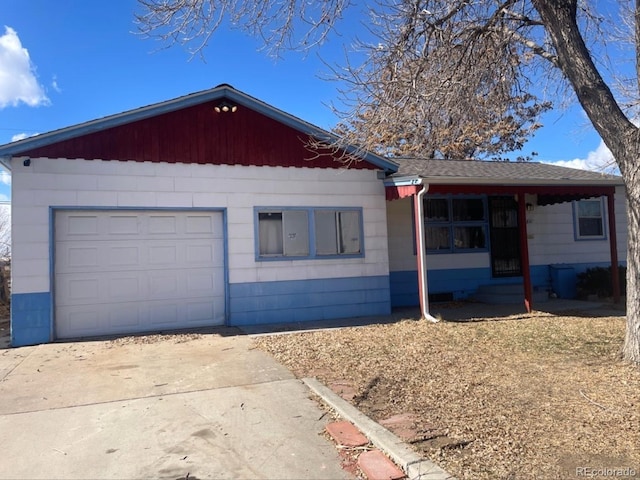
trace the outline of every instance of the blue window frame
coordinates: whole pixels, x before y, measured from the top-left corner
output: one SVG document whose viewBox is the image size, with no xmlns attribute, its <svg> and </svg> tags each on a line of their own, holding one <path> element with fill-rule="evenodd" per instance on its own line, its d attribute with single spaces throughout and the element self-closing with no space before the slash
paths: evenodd
<svg viewBox="0 0 640 480">
<path fill-rule="evenodd" d="M 427 250 L 434 253 L 464 253 L 482 251 L 488 251 L 487 233 L 488 229 L 488 216 L 486 196 L 471 196 L 449 195 L 447 196 L 427 196 L 424 201 L 425 231 Z"/>
<path fill-rule="evenodd" d="M 576 240 L 602 240 L 606 239 L 605 217 L 604 210 L 604 197 L 596 198 L 573 201 L 574 235 Z"/>
<path fill-rule="evenodd" d="M 255 239 L 256 261 L 279 260 L 345 258 L 364 257 L 364 244 L 362 208 L 344 207 L 255 207 Z"/>
</svg>

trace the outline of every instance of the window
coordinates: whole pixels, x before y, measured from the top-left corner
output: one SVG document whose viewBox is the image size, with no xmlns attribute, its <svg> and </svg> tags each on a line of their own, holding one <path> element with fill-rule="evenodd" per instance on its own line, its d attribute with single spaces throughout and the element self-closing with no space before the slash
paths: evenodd
<svg viewBox="0 0 640 480">
<path fill-rule="evenodd" d="M 575 234 L 577 239 L 605 239 L 605 233 L 603 207 L 603 201 L 601 197 L 597 199 L 590 199 L 574 201 L 574 222 Z"/>
<path fill-rule="evenodd" d="M 361 241 L 360 234 L 360 211 L 346 211 L 318 210 L 314 212 L 315 218 L 316 246 L 316 255 L 334 255 L 359 254 Z"/>
<path fill-rule="evenodd" d="M 425 203 L 426 239 L 427 249 L 436 252 L 451 252 L 470 251 L 487 248 L 486 235 L 487 228 L 486 197 L 468 197 L 449 196 L 426 198 Z"/>
<path fill-rule="evenodd" d="M 257 259 L 312 258 L 327 258 L 339 256 L 359 256 L 363 255 L 362 240 L 362 210 L 350 208 L 341 209 L 315 208 L 256 208 L 257 224 L 256 244 Z"/>
<path fill-rule="evenodd" d="M 309 256 L 308 217 L 308 212 L 301 210 L 289 210 L 282 212 L 260 212 L 258 221 L 259 225 L 259 234 L 260 256 Z"/>
</svg>

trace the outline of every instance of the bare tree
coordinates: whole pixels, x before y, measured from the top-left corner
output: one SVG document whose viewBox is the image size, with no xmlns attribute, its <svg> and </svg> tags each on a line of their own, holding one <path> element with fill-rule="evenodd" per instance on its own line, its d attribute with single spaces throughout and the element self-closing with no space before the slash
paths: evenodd
<svg viewBox="0 0 640 480">
<path fill-rule="evenodd" d="M 627 324 L 622 356 L 627 360 L 640 365 L 640 130 L 631 121 L 638 105 L 638 80 L 640 73 L 640 1 L 623 0 L 605 5 L 574 0 L 370 0 L 369 26 L 379 43 L 369 45 L 364 64 L 345 68 L 351 87 L 344 94 L 354 102 L 340 125 L 340 132 L 358 136 L 390 154 L 411 152 L 414 144 L 419 143 L 415 151 L 428 156 L 442 156 L 501 153 L 511 147 L 518 148 L 529 133 L 536 129 L 535 115 L 549 106 L 535 96 L 527 79 L 556 81 L 572 90 L 593 125 L 615 158 L 626 186 L 628 211 Z M 229 22 L 262 37 L 273 54 L 285 48 L 303 49 L 322 43 L 346 11 L 354 6 L 347 0 L 263 0 L 139 0 L 145 12 L 137 17 L 143 33 L 179 43 L 201 40 L 197 48 L 202 48 L 227 14 Z M 491 98 L 496 111 L 486 125 L 499 125 L 512 135 L 512 140 L 497 143 L 492 153 L 491 140 L 480 142 L 468 131 L 457 131 L 466 109 L 483 109 L 482 98 Z M 621 39 L 618 29 L 626 26 L 631 38 L 628 52 L 635 69 L 621 84 L 626 97 L 613 95 L 612 86 L 618 85 L 611 76 L 617 69 L 608 62 L 608 33 L 615 33 Z M 422 137 L 436 135 L 435 124 L 452 126 L 434 145 L 428 145 Z M 629 10 L 627 15 L 610 7 L 621 5 Z M 402 112 L 402 116 L 384 117 L 394 111 Z"/>
<path fill-rule="evenodd" d="M 10 259 L 11 255 L 11 216 L 10 205 L 0 205 L 0 260 L 6 259 Z"/>
<path fill-rule="evenodd" d="M 8 304 L 10 300 L 10 274 L 11 252 L 11 211 L 9 205 L 0 205 L 0 304 Z"/>
<path fill-rule="evenodd" d="M 241 28 L 262 39 L 263 44 L 270 54 L 277 55 L 285 49 L 307 50 L 321 44 L 331 32 L 342 17 L 342 13 L 350 7 L 350 0 L 142 0 L 138 0 L 143 12 L 136 15 L 140 33 L 144 36 L 157 38 L 167 45 L 176 43 L 188 47 L 193 54 L 201 53 L 208 43 L 215 31 L 223 25 Z"/>
<path fill-rule="evenodd" d="M 529 137 L 541 126 L 537 121 L 541 113 L 551 107 L 551 102 L 539 100 L 532 92 L 529 80 L 520 74 L 521 52 L 495 32 L 476 38 L 473 43 L 459 41 L 457 29 L 429 27 L 429 22 L 436 14 L 425 9 L 419 10 L 420 2 L 404 2 L 381 13 L 372 12 L 370 28 L 376 43 L 359 43 L 359 50 L 366 52 L 366 61 L 354 67 L 349 64 L 341 70 L 334 69 L 336 76 L 350 88 L 341 90 L 342 103 L 351 107 L 346 111 L 339 112 L 342 119 L 336 130 L 347 143 L 357 143 L 367 149 L 390 156 L 408 156 L 426 158 L 500 158 L 502 154 L 521 149 Z"/>
</svg>

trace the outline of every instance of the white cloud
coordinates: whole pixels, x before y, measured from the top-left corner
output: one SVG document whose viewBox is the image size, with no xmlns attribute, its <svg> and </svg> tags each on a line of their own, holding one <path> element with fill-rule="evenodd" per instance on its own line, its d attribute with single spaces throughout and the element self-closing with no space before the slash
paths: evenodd
<svg viewBox="0 0 640 480">
<path fill-rule="evenodd" d="M 0 109 L 9 106 L 16 106 L 22 102 L 30 106 L 46 105 L 50 103 L 46 95 L 43 87 L 39 84 L 35 74 L 35 67 L 31 62 L 28 50 L 23 47 L 16 31 L 9 27 L 5 26 L 5 33 L 0 38 Z"/>
<path fill-rule="evenodd" d="M 577 158 L 570 160 L 566 160 L 550 162 L 543 162 L 565 167 L 606 173 L 619 175 L 620 173 L 616 163 L 612 154 L 608 147 L 607 147 L 602 140 L 596 149 L 589 152 L 585 158 Z"/>
<path fill-rule="evenodd" d="M 54 90 L 59 93 L 63 92 L 62 91 L 58 84 L 57 75 L 54 75 L 52 79 L 51 85 Z"/>
<path fill-rule="evenodd" d="M 0 182 L 6 185 L 11 185 L 11 174 L 3 168 L 0 172 Z M 0 197 L 6 197 L 5 195 L 0 194 Z M 3 200 L 2 198 L 0 198 L 0 201 Z M 8 198 L 3 199 L 5 200 Z"/>
<path fill-rule="evenodd" d="M 16 134 L 11 137 L 11 142 L 15 142 L 29 137 L 31 135 L 24 133 L 18 133 L 20 134 Z"/>
</svg>

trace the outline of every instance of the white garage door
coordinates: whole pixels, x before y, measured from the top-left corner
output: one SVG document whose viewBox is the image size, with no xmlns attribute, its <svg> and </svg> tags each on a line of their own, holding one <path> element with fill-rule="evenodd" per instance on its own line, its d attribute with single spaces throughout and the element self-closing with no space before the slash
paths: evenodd
<svg viewBox="0 0 640 480">
<path fill-rule="evenodd" d="M 224 324 L 225 306 L 223 235 L 222 212 L 109 210 L 105 211 L 58 211 L 55 216 L 55 321 L 57 338 L 64 338 L 198 327 Z"/>
</svg>

